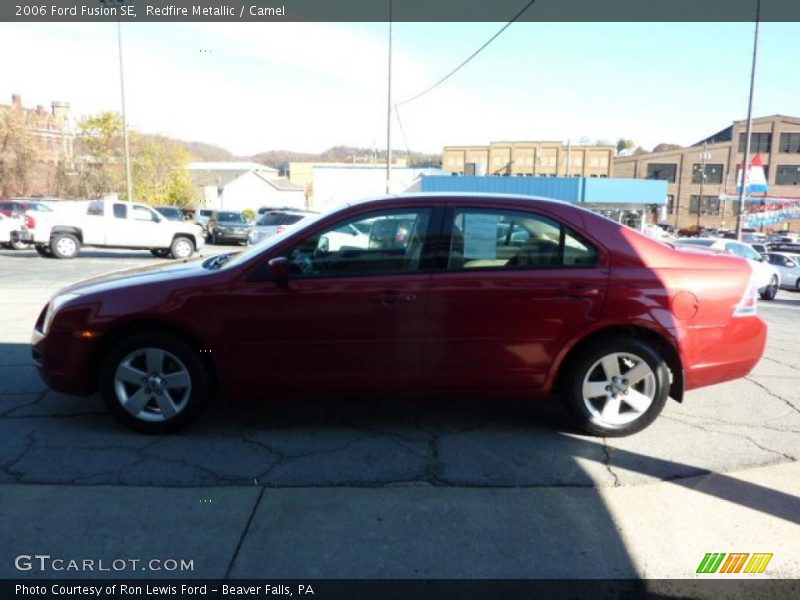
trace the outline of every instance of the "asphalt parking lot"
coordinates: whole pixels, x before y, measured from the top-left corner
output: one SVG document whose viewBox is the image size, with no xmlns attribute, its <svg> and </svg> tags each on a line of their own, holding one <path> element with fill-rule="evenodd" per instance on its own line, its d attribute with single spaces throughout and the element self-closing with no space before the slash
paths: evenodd
<svg viewBox="0 0 800 600">
<path fill-rule="evenodd" d="M 800 487 L 796 460 L 800 457 L 800 294 L 781 290 L 775 302 L 760 302 L 758 311 L 771 327 L 765 357 L 748 378 L 688 393 L 683 404 L 670 401 L 661 417 L 647 430 L 626 439 L 597 439 L 577 434 L 556 402 L 531 406 L 485 402 L 328 402 L 324 399 L 285 403 L 276 398 L 257 405 L 231 401 L 213 406 L 187 432 L 162 438 L 129 433 L 107 414 L 98 399 L 70 397 L 47 390 L 35 371 L 27 344 L 35 319 L 51 294 L 64 285 L 110 270 L 166 261 L 142 252 L 85 250 L 77 260 L 42 259 L 32 251 L 0 251 L 0 489 L 15 508 L 3 503 L 2 537 L 10 542 L 0 557 L 0 576 L 19 576 L 9 560 L 32 534 L 31 510 L 50 514 L 38 531 L 59 548 L 58 524 L 70 521 L 84 535 L 103 538 L 106 548 L 114 548 L 114 540 L 139 540 L 141 553 L 165 551 L 145 535 L 166 525 L 155 514 L 143 516 L 136 506 L 165 506 L 160 494 L 172 494 L 176 506 L 192 505 L 182 514 L 180 527 L 209 530 L 193 543 L 206 570 L 194 576 L 258 576 L 265 564 L 282 577 L 689 577 L 706 551 L 774 552 L 768 576 L 800 577 Z M 119 519 L 137 518 L 142 528 L 126 538 L 95 503 L 104 494 L 116 500 Z M 209 246 L 205 254 L 237 248 Z M 93 504 L 91 521 L 80 510 Z M 441 556 L 457 546 L 459 556 Z"/>
</svg>

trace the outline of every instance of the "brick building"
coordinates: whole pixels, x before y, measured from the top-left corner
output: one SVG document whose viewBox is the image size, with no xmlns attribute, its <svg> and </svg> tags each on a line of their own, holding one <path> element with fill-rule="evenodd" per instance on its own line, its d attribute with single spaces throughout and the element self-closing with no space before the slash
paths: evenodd
<svg viewBox="0 0 800 600">
<path fill-rule="evenodd" d="M 14 117 L 14 122 L 20 123 L 32 137 L 37 160 L 28 173 L 24 181 L 16 182 L 15 194 L 47 194 L 52 192 L 58 164 L 70 164 L 74 155 L 77 128 L 71 114 L 69 103 L 57 101 L 52 102 L 49 109 L 42 105 L 31 108 L 23 106 L 21 96 L 14 93 L 10 104 L 0 104 L 0 118 L 7 116 Z M 11 116 L 4 114 L 11 112 Z"/>
<path fill-rule="evenodd" d="M 735 228 L 738 207 L 736 187 L 740 166 L 744 161 L 746 121 L 735 121 L 728 127 L 688 147 L 627 157 L 617 157 L 614 162 L 614 177 L 667 180 L 668 184 L 666 214 L 655 216 L 655 220 L 664 221 L 681 228 L 699 224 L 711 227 Z M 751 161 L 756 154 L 761 156 L 769 189 L 764 202 L 769 202 L 769 198 L 800 199 L 800 118 L 776 115 L 752 119 Z M 795 227 L 797 223 L 789 223 L 788 227 Z M 761 195 L 750 194 L 755 199 Z"/>
<path fill-rule="evenodd" d="M 442 158 L 442 169 L 452 174 L 463 175 L 573 177 L 611 177 L 613 173 L 615 148 L 610 146 L 565 145 L 559 141 L 518 141 L 516 142 L 491 142 L 489 146 L 444 146 Z"/>
</svg>

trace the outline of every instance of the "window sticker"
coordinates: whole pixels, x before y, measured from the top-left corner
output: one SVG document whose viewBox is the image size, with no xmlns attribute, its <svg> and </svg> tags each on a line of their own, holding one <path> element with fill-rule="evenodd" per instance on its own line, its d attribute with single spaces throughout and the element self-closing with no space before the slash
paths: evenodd
<svg viewBox="0 0 800 600">
<path fill-rule="evenodd" d="M 496 259 L 497 241 L 497 235 L 500 216 L 488 214 L 464 214 L 464 257 L 470 259 L 487 259 L 492 260 Z"/>
</svg>

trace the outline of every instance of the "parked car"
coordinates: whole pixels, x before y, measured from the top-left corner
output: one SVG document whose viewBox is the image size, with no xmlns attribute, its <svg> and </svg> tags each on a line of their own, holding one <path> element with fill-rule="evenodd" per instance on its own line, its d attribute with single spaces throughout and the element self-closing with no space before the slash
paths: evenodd
<svg viewBox="0 0 800 600">
<path fill-rule="evenodd" d="M 224 242 L 234 242 L 242 244 L 247 244 L 250 240 L 252 230 L 252 226 L 241 212 L 233 211 L 213 211 L 207 223 L 207 240 L 214 244 L 218 244 Z"/>
<path fill-rule="evenodd" d="M 678 239 L 673 243 L 677 246 L 689 246 L 702 247 L 717 252 L 732 254 L 746 259 L 750 262 L 761 298 L 765 300 L 773 300 L 779 290 L 781 278 L 777 269 L 763 259 L 761 255 L 748 244 L 734 240 L 709 238 L 691 238 L 689 239 Z"/>
<path fill-rule="evenodd" d="M 157 212 L 168 220 L 173 221 L 178 221 L 182 222 L 186 220 L 183 212 L 181 208 L 176 206 L 155 206 L 154 208 Z"/>
<path fill-rule="evenodd" d="M 99 200 L 63 203 L 59 210 L 50 212 L 26 212 L 25 223 L 38 254 L 46 257 L 71 258 L 78 256 L 81 246 L 140 249 L 149 249 L 152 254 L 161 257 L 188 258 L 205 244 L 198 226 L 189 223 L 168 221 L 147 205 L 120 201 L 108 201 Z"/>
<path fill-rule="evenodd" d="M 27 248 L 28 244 L 22 241 L 22 234 L 25 229 L 23 220 L 18 217 L 9 217 L 0 211 L 0 246 L 6 247 L 10 249 L 18 250 Z"/>
<path fill-rule="evenodd" d="M 53 212 L 52 206 L 44 201 L 29 199 L 16 198 L 8 200 L 0 200 L 0 213 L 8 217 L 24 215 L 27 211 L 40 212 Z"/>
<path fill-rule="evenodd" d="M 764 243 L 751 243 L 749 244 L 759 255 L 763 255 L 767 253 L 768 251 L 767 245 Z"/>
<path fill-rule="evenodd" d="M 28 247 L 28 244 L 21 241 L 20 236 L 25 227 L 22 221 L 19 217 L 8 217 L 4 214 L 0 212 L 0 246 L 14 250 L 20 250 Z"/>
<path fill-rule="evenodd" d="M 258 210 L 259 215 L 254 226 L 251 241 L 253 243 L 258 243 L 265 239 L 283 231 L 288 227 L 302 220 L 315 214 L 314 212 L 292 209 L 268 209 L 264 207 Z"/>
<path fill-rule="evenodd" d="M 207 233 L 208 222 L 210 218 L 213 213 L 213 209 L 199 209 L 195 212 L 194 219 L 195 223 L 199 225 L 203 229 L 204 233 Z"/>
<path fill-rule="evenodd" d="M 781 278 L 781 287 L 798 291 L 800 291 L 800 253 L 769 252 L 766 255 L 768 262 L 778 270 Z"/>
<path fill-rule="evenodd" d="M 99 390 L 110 411 L 126 425 L 155 434 L 187 425 L 212 395 L 260 399 L 307 393 L 335 395 L 428 394 L 440 397 L 547 398 L 556 390 L 579 425 L 592 435 L 621 436 L 643 429 L 658 416 L 669 395 L 681 402 L 685 391 L 746 376 L 759 361 L 766 343 L 766 325 L 757 315 L 757 294 L 748 262 L 736 256 L 709 252 L 690 255 L 574 205 L 529 197 L 478 195 L 443 196 L 419 194 L 355 203 L 310 219 L 247 250 L 166 267 L 151 266 L 102 276 L 61 289 L 43 308 L 32 333 L 32 355 L 47 385 L 64 393 L 86 395 Z M 319 242 L 327 235 L 348 225 L 371 230 L 368 247 L 323 252 Z M 512 224 L 526 230 L 529 239 L 519 247 L 496 235 L 500 224 Z"/>
</svg>

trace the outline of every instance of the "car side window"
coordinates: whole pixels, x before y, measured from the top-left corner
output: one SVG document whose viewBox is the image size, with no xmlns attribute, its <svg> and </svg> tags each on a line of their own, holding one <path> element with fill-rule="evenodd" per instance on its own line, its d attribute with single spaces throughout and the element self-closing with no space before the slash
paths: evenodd
<svg viewBox="0 0 800 600">
<path fill-rule="evenodd" d="M 123 204 L 113 204 L 113 214 L 115 218 L 126 219 L 127 217 L 127 206 Z"/>
<path fill-rule="evenodd" d="M 290 263 L 289 274 L 294 277 L 332 277 L 388 274 L 410 272 L 419 270 L 431 212 L 431 208 L 374 212 L 336 223 L 327 228 L 304 239 L 286 253 Z"/>
<path fill-rule="evenodd" d="M 132 205 L 132 219 L 139 221 L 151 221 L 151 222 L 156 220 L 155 216 L 150 209 L 146 207 L 137 205 Z"/>
<path fill-rule="evenodd" d="M 448 270 L 485 269 L 529 269 L 563 267 L 592 267 L 597 261 L 597 251 L 578 234 L 560 223 L 547 217 L 528 212 L 487 209 L 464 209 L 455 211 L 452 229 L 448 265 Z"/>
</svg>

